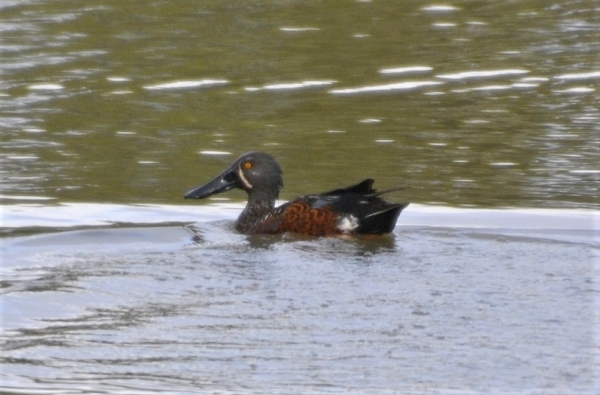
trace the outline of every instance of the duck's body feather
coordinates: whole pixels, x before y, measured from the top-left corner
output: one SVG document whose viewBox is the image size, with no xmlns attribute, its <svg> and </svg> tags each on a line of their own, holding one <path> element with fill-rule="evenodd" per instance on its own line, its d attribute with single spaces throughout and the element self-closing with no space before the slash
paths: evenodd
<svg viewBox="0 0 600 395">
<path fill-rule="evenodd" d="M 410 203 L 387 203 L 372 187 L 374 180 L 367 179 L 355 185 L 318 194 L 302 196 L 278 207 L 273 206 L 283 184 L 280 168 L 270 155 L 261 153 L 248 153 L 240 157 L 222 174 L 208 183 L 187 193 L 185 198 L 201 198 L 236 187 L 246 190 L 249 196 L 249 201 L 236 223 L 236 229 L 242 233 L 249 234 L 263 233 L 268 234 L 291 232 L 314 236 L 321 236 L 345 234 L 380 234 L 392 232 L 396 224 L 397 219 L 402 211 Z M 266 175 L 271 178 L 265 180 Z"/>
</svg>

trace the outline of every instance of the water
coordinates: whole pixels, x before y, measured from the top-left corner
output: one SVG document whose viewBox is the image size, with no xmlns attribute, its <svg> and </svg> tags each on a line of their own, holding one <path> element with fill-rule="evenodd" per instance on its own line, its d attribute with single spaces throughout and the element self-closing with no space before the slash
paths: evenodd
<svg viewBox="0 0 600 395">
<path fill-rule="evenodd" d="M 1 318 L 0 393 L 220 393 L 595 394 L 600 392 L 598 214 L 600 110 L 597 32 L 600 28 L 597 6 L 588 1 L 453 2 L 177 2 L 100 0 L 88 5 L 73 1 L 4 1 L 0 6 L 0 108 Z M 282 199 L 344 186 L 372 176 L 380 190 L 406 184 L 409 188 L 389 196 L 391 201 L 411 201 L 393 234 L 382 238 L 312 239 L 291 235 L 246 237 L 233 230 L 244 195 L 234 191 L 206 202 L 183 202 L 182 193 L 216 175 L 238 155 L 249 150 L 267 150 L 280 161 L 286 177 Z"/>
<path fill-rule="evenodd" d="M 44 390 L 78 393 L 93 391 L 113 393 L 394 393 L 594 393 L 599 389 L 598 286 L 599 271 L 598 216 L 588 211 L 448 209 L 417 205 L 402 215 L 394 235 L 350 240 L 291 236 L 244 236 L 233 232 L 233 220 L 240 205 L 182 210 L 181 206 L 138 206 L 74 204 L 54 207 L 22 205 L 5 211 L 8 236 L 2 239 L 3 388 L 7 391 L 34 393 Z M 147 221 L 143 228 L 129 222 L 143 214 Z M 47 228 L 66 231 L 47 233 Z M 192 216 L 201 222 L 185 220 Z"/>
<path fill-rule="evenodd" d="M 84 6 L 76 2 L 4 2 L 2 8 L 0 104 L 2 195 L 8 201 L 45 197 L 60 201 L 179 204 L 182 192 L 214 175 L 238 155 L 249 150 L 267 150 L 280 160 L 286 178 L 285 199 L 374 177 L 381 189 L 403 184 L 412 186 L 405 198 L 417 203 L 498 207 L 598 208 L 600 111 L 597 33 L 600 24 L 596 9 L 587 1 L 555 3 L 527 1 L 516 4 L 453 2 L 446 7 L 417 1 L 328 3 L 200 3 L 196 1 L 152 2 L 131 0 L 127 5 L 107 0 Z"/>
</svg>

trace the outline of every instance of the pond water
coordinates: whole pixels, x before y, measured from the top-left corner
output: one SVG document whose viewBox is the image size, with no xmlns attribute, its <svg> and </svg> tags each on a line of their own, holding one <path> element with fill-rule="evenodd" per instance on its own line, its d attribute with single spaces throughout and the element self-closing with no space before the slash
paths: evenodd
<svg viewBox="0 0 600 395">
<path fill-rule="evenodd" d="M 599 218 L 589 211 L 452 209 L 418 205 L 402 215 L 394 235 L 350 240 L 293 236 L 244 236 L 233 232 L 233 220 L 241 206 L 199 207 L 191 212 L 179 206 L 136 206 L 72 204 L 55 207 L 16 205 L 4 213 L 11 237 L 2 238 L 3 267 L 0 285 L 3 323 L 2 384 L 6 392 L 131 393 L 410 393 L 472 393 L 593 394 L 600 388 L 598 279 L 600 275 Z M 148 222 L 141 228 L 140 215 Z M 200 222 L 186 220 L 191 215 Z"/>
<path fill-rule="evenodd" d="M 440 5 L 418 1 L 378 2 L 265 2 L 129 1 L 125 3 L 99 0 L 92 5 L 69 1 L 4 2 L 2 8 L 0 105 L 2 194 L 7 199 L 47 197 L 61 201 L 178 204 L 182 193 L 212 175 L 244 151 L 267 150 L 281 161 L 286 181 L 283 199 L 375 177 L 380 188 L 408 184 L 407 200 L 420 203 L 479 206 L 577 208 L 598 206 L 600 122 L 597 32 L 600 27 L 598 14 L 589 1 L 560 2 L 530 1 L 511 3 L 454 1 Z"/>
<path fill-rule="evenodd" d="M 467 393 L 594 394 L 600 392 L 599 276 L 600 112 L 598 44 L 599 9 L 590 1 L 448 2 L 397 1 L 251 2 L 145 1 L 4 1 L 0 5 L 0 182 L 1 324 L 0 393 L 350 393 L 463 394 Z M 409 187 L 388 197 L 389 201 L 411 201 L 391 236 L 357 239 L 243 236 L 232 229 L 245 195 L 233 191 L 205 202 L 183 202 L 182 193 L 216 175 L 238 155 L 251 149 L 272 153 L 284 169 L 285 186 L 280 199 L 346 186 L 372 176 L 376 188 Z"/>
</svg>

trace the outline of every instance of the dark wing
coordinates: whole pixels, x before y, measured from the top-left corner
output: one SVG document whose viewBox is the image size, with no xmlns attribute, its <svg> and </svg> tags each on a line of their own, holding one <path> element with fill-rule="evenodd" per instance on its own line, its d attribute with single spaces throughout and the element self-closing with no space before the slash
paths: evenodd
<svg viewBox="0 0 600 395">
<path fill-rule="evenodd" d="M 390 190 L 378 193 L 372 186 L 375 180 L 371 179 L 365 179 L 364 181 L 346 188 L 342 188 L 330 191 L 320 195 L 310 196 L 306 197 L 313 207 L 330 207 L 332 211 L 338 214 L 339 218 L 349 217 L 353 217 L 358 221 L 358 225 L 352 233 L 367 234 L 379 234 L 392 232 L 396 224 L 398 218 L 403 209 L 407 207 L 410 203 L 390 203 L 379 197 L 384 193 L 396 190 L 401 188 L 390 189 Z"/>
<path fill-rule="evenodd" d="M 378 234 L 391 233 L 395 227 L 397 220 L 401 213 L 410 203 L 389 203 L 385 202 L 377 208 L 369 209 L 367 214 L 359 218 L 359 226 L 355 232 L 362 234 Z"/>
</svg>

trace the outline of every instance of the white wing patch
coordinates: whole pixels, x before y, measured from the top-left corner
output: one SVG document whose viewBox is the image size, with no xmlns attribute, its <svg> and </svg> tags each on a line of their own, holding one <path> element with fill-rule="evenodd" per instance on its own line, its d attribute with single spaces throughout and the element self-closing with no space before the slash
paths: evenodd
<svg viewBox="0 0 600 395">
<path fill-rule="evenodd" d="M 341 232 L 346 234 L 348 233 L 352 233 L 359 225 L 358 219 L 352 215 L 346 215 L 348 216 L 343 216 L 338 220 L 337 227 Z"/>
</svg>

